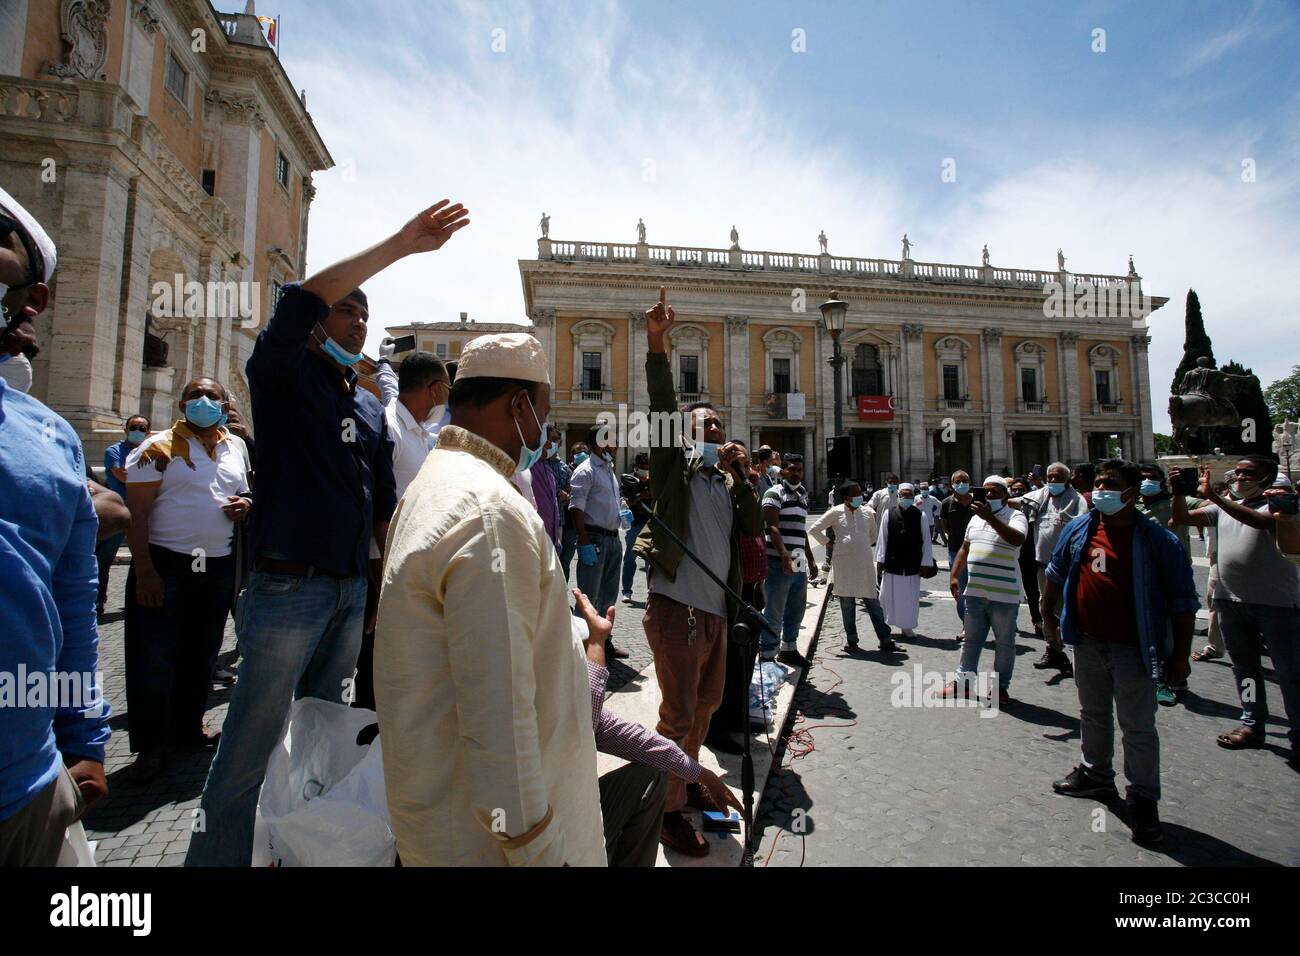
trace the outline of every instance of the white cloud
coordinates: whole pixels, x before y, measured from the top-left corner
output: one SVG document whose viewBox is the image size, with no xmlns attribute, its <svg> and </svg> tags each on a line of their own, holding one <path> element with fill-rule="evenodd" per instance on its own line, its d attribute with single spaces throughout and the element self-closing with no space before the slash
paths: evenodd
<svg viewBox="0 0 1300 956">
<path fill-rule="evenodd" d="M 1290 278 L 1300 245 L 1285 211 L 1296 209 L 1297 172 L 1262 159 L 1259 183 L 1242 184 L 1238 164 L 1268 131 L 1246 121 L 1211 142 L 1194 134 L 1151 141 L 1139 130 L 1087 127 L 1078 141 L 1047 135 L 1033 162 L 1017 166 L 1032 130 L 1004 130 L 1010 167 L 982 185 L 965 178 L 944 203 L 922 204 L 934 180 L 919 186 L 889 149 L 887 127 L 873 143 L 856 143 L 807 134 L 827 117 L 789 115 L 760 95 L 745 67 L 686 31 L 671 39 L 631 35 L 619 9 L 609 4 L 568 7 L 553 16 L 526 6 L 492 9 L 465 2 L 458 16 L 417 5 L 389 17 L 413 39 L 397 45 L 340 36 L 290 65 L 295 84 L 307 86 L 315 119 L 337 161 L 355 165 L 355 182 L 344 182 L 340 170 L 318 175 L 310 229 L 309 266 L 315 270 L 387 235 L 422 206 L 446 196 L 467 203 L 473 223 L 440 252 L 401 263 L 369 282 L 372 353 L 386 325 L 454 319 L 462 309 L 481 322 L 524 320 L 517 259 L 534 257 L 539 214 L 552 214 L 552 238 L 634 242 L 637 217 L 645 217 L 650 242 L 726 247 L 733 222 L 746 249 L 815 252 L 817 231 L 825 228 L 835 254 L 894 257 L 906 229 L 920 259 L 971 263 L 987 240 L 995 264 L 1052 269 L 1058 244 L 1078 271 L 1122 273 L 1132 252 L 1147 291 L 1171 300 L 1153 319 L 1151 369 L 1156 429 L 1167 431 L 1165 390 L 1181 352 L 1183 298 L 1189 286 L 1198 290 L 1217 355 L 1253 365 L 1266 383 L 1296 362 L 1291 330 L 1297 298 Z M 504 27 L 507 52 L 491 52 L 492 28 Z M 997 155 L 992 131 L 980 146 L 982 165 Z"/>
</svg>

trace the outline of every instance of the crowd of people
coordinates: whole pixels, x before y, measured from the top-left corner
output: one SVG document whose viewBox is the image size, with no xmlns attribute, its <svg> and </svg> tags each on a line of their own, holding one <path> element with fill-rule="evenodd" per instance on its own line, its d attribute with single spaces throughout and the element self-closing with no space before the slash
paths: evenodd
<svg viewBox="0 0 1300 956">
<path fill-rule="evenodd" d="M 526 332 L 478 336 L 450 364 L 427 352 L 381 347 L 376 398 L 356 376 L 370 317 L 364 283 L 399 260 L 436 251 L 469 223 L 467 209 L 445 200 L 416 215 L 392 236 L 287 288 L 246 362 L 252 429 L 233 405 L 227 383 L 201 376 L 183 385 L 171 425 L 133 414 L 103 459 L 106 487 L 92 480 L 73 427 L 32 397 L 12 357 L 33 355 L 58 253 L 51 237 L 21 205 L 0 189 L 0 287 L 8 361 L 0 363 L 0 565 L 5 611 L 0 670 L 92 675 L 78 699 L 0 708 L 0 865 L 52 863 L 68 826 L 108 791 L 102 767 L 111 714 L 94 679 L 110 569 L 124 539 L 132 556 L 125 594 L 126 699 L 134 785 L 151 782 L 178 752 L 213 748 L 186 865 L 249 866 L 260 787 L 295 698 L 315 698 L 375 710 L 391 824 L 402 865 L 653 865 L 660 844 L 691 857 L 710 852 L 686 808 L 725 814 L 741 809 L 735 794 L 699 761 L 701 747 L 738 753 L 755 659 L 806 669 L 797 641 L 817 567 L 809 541 L 823 545 L 850 652 L 857 648 L 859 602 L 885 655 L 901 655 L 918 629 L 922 582 L 941 573 L 933 546 L 946 546 L 961 645 L 947 697 L 967 693 L 991 631 L 1000 706 L 1009 706 L 1019 604 L 1028 603 L 1045 650 L 1037 666 L 1075 677 L 1081 709 L 1082 761 L 1055 789 L 1078 797 L 1114 794 L 1112 713 L 1120 719 L 1136 839 L 1158 840 L 1159 756 L 1155 709 L 1187 688 L 1188 662 L 1230 655 L 1243 702 L 1242 725 L 1219 736 L 1224 748 L 1261 747 L 1268 718 L 1260 656 L 1271 655 L 1296 747 L 1300 733 L 1300 536 L 1275 461 L 1244 458 L 1222 484 L 1205 472 L 1194 497 L 1170 492 L 1180 474 L 1119 460 L 973 483 L 966 470 L 932 482 L 841 483 L 828 510 L 812 520 L 802 457 L 728 437 L 722 412 L 706 401 L 678 407 L 667 340 L 676 317 L 663 289 L 646 313 L 650 412 L 685 412 L 690 435 L 634 455 L 630 473 L 616 472 L 617 437 L 597 428 L 565 451 L 551 418 L 550 360 Z M 628 654 L 610 641 L 616 612 L 632 606 L 638 572 L 645 576 L 644 628 L 662 701 L 653 730 L 620 717 L 604 705 L 610 662 Z M 1192 582 L 1188 527 L 1210 532 L 1212 614 L 1207 646 L 1190 654 L 1198 596 Z M 220 733 L 203 724 L 213 680 L 234 684 Z M 729 639 L 746 606 L 761 612 L 752 646 Z M 218 657 L 229 617 L 234 617 L 238 659 Z M 628 762 L 601 776 L 598 751 Z"/>
</svg>

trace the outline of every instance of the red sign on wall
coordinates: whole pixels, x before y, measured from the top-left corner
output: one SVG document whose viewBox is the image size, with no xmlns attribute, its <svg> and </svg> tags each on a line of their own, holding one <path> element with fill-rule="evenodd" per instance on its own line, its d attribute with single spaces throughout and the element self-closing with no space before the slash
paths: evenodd
<svg viewBox="0 0 1300 956">
<path fill-rule="evenodd" d="M 895 399 L 891 396 L 859 395 L 857 399 L 858 416 L 861 421 L 889 421 L 895 418 Z"/>
</svg>

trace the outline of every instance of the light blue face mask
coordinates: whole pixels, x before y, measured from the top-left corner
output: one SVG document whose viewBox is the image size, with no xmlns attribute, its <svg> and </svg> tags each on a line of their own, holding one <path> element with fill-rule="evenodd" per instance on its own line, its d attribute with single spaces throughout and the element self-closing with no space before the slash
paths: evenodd
<svg viewBox="0 0 1300 956">
<path fill-rule="evenodd" d="M 712 467 L 716 466 L 718 460 L 720 445 L 716 443 L 700 441 L 695 443 L 695 448 L 701 456 L 703 467 Z"/>
<path fill-rule="evenodd" d="M 1152 497 L 1161 493 L 1161 486 L 1160 482 L 1152 479 L 1145 479 L 1141 482 L 1140 489 L 1140 493 L 1144 496 Z"/>
<path fill-rule="evenodd" d="M 899 485 L 896 483 L 888 483 L 888 491 L 891 493 L 897 493 Z"/>
<path fill-rule="evenodd" d="M 864 500 L 864 496 L 858 495 L 849 499 L 849 502 L 853 508 L 858 508 L 862 507 Z"/>
<path fill-rule="evenodd" d="M 992 513 L 996 514 L 1003 510 L 1006 505 L 1002 499 L 989 498 L 987 502 Z"/>
<path fill-rule="evenodd" d="M 574 457 L 574 467 L 580 466 L 588 457 L 588 453 L 583 452 L 581 453 L 577 453 Z"/>
<path fill-rule="evenodd" d="M 547 441 L 548 428 L 537 420 L 536 412 L 529 397 L 529 404 L 539 429 L 538 444 L 536 448 L 530 448 L 523 436 L 518 421 L 514 419 L 521 442 L 521 448 L 515 469 L 516 473 L 522 473 L 528 471 L 541 457 Z"/>
<path fill-rule="evenodd" d="M 350 367 L 360 361 L 362 357 L 361 353 L 350 353 L 337 344 L 334 340 L 325 334 L 322 327 L 322 338 L 320 342 L 323 351 L 341 365 Z"/>
<path fill-rule="evenodd" d="M 205 395 L 185 402 L 184 409 L 187 421 L 198 428 L 208 428 L 218 423 L 222 416 L 222 409 L 220 404 Z"/>
<path fill-rule="evenodd" d="M 127 439 L 130 444 L 134 445 L 138 445 L 144 441 L 148 436 L 148 432 L 141 430 L 135 430 L 127 431 Z"/>
<path fill-rule="evenodd" d="M 967 494 L 970 490 L 970 486 L 969 482 L 959 482 L 954 485 L 954 490 L 959 494 Z"/>
<path fill-rule="evenodd" d="M 1123 493 L 1118 491 L 1108 490 L 1099 490 L 1092 493 L 1092 503 L 1095 508 L 1104 515 L 1113 515 L 1124 508 Z"/>
<path fill-rule="evenodd" d="M 1050 495 L 1057 496 L 1063 493 L 1066 488 L 1066 484 L 1061 482 L 1049 482 L 1047 485 Z"/>
<path fill-rule="evenodd" d="M 910 508 L 914 506 L 914 499 L 908 498 L 898 498 L 898 505 L 904 509 Z"/>
</svg>

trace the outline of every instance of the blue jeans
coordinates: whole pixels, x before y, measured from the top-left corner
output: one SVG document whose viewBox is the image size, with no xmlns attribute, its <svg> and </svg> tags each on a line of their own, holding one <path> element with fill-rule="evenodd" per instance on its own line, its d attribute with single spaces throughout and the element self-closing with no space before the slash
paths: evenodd
<svg viewBox="0 0 1300 956">
<path fill-rule="evenodd" d="M 560 555 L 560 561 L 566 581 L 571 580 L 571 573 L 572 563 L 576 552 L 578 540 L 576 530 L 570 521 L 566 521 L 563 527 L 562 532 Z"/>
<path fill-rule="evenodd" d="M 625 532 L 624 541 L 624 553 L 622 571 L 622 589 L 625 594 L 631 592 L 636 569 L 636 556 L 632 547 L 646 522 L 635 523 Z"/>
<path fill-rule="evenodd" d="M 957 615 L 965 626 L 966 601 L 964 595 L 968 580 L 968 569 L 964 568 L 959 578 L 959 596 L 956 603 Z M 954 564 L 963 542 L 957 542 L 957 547 L 951 547 L 951 541 L 948 552 L 949 558 L 949 572 Z"/>
<path fill-rule="evenodd" d="M 1213 604 L 1230 659 L 1243 709 L 1242 724 L 1255 728 L 1257 733 L 1264 733 L 1269 716 L 1266 698 L 1266 687 L 1260 655 L 1267 652 L 1271 658 L 1290 726 L 1289 735 L 1293 750 L 1300 754 L 1300 610 L 1234 601 L 1216 597 Z M 1242 693 L 1253 686 L 1253 694 Z"/>
<path fill-rule="evenodd" d="M 858 639 L 855 617 L 855 601 L 861 601 L 863 608 L 869 617 L 881 646 L 891 642 L 891 632 L 879 600 L 874 598 L 857 598 L 840 596 L 839 602 L 845 633 L 850 643 L 857 645 Z"/>
<path fill-rule="evenodd" d="M 577 586 L 588 599 L 599 614 L 603 616 L 609 607 L 617 603 L 620 572 L 622 564 L 622 546 L 619 537 L 590 533 L 588 542 L 596 548 L 597 562 L 590 566 L 583 564 L 579 556 L 576 572 Z"/>
<path fill-rule="evenodd" d="M 806 605 L 807 573 L 802 571 L 791 575 L 784 572 L 780 558 L 768 555 L 768 575 L 764 583 L 765 605 L 762 615 L 772 628 L 781 632 L 780 650 L 797 650 L 797 637 Z M 759 636 L 760 649 L 764 656 L 771 657 L 777 649 L 778 641 L 764 629 Z"/>
<path fill-rule="evenodd" d="M 1015 644 L 1019 603 L 992 601 L 982 597 L 969 597 L 965 603 L 966 614 L 964 621 L 966 638 L 961 651 L 957 673 L 959 679 L 977 673 L 979 659 L 987 636 L 991 628 L 995 639 L 995 654 L 994 669 L 998 675 L 1000 688 L 1004 690 L 1010 686 L 1016 653 Z"/>
<path fill-rule="evenodd" d="M 353 677 L 361 642 L 367 587 L 365 575 L 340 579 L 254 572 L 236 607 L 236 627 L 243 658 L 220 739 L 200 801 L 202 829 L 192 835 L 186 866 L 250 866 L 255 812 L 268 760 L 281 739 L 292 700 L 309 696 L 344 703 L 345 682 Z"/>
</svg>

